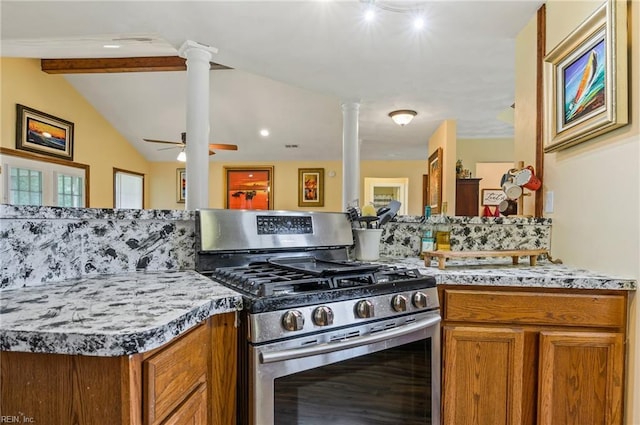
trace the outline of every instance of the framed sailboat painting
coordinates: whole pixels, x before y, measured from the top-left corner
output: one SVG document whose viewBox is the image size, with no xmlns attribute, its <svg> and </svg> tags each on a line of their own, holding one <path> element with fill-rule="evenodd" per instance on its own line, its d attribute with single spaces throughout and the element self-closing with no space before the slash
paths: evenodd
<svg viewBox="0 0 640 425">
<path fill-rule="evenodd" d="M 614 0 L 608 0 L 546 56 L 544 77 L 545 95 L 545 152 L 554 152 L 590 139 L 628 123 L 627 39 L 626 10 L 625 3 Z"/>
</svg>

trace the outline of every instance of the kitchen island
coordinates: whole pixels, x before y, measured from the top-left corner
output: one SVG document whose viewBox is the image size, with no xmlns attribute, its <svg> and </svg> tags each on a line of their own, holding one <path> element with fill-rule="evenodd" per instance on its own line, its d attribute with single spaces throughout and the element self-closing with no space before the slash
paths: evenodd
<svg viewBox="0 0 640 425">
<path fill-rule="evenodd" d="M 230 424 L 235 423 L 236 311 L 242 308 L 242 299 L 237 293 L 193 271 L 169 272 L 136 272 L 76 279 L 36 286 L 0 291 L 0 342 L 2 415 L 36 423 L 57 424 L 152 424 L 159 423 Z"/>
</svg>

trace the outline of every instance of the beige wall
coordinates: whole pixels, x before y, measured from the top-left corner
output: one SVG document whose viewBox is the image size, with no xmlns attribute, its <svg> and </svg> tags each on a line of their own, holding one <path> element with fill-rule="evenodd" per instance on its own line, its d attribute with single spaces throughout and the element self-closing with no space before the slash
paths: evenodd
<svg viewBox="0 0 640 425">
<path fill-rule="evenodd" d="M 514 138 L 506 138 L 502 139 L 457 139 L 457 159 L 463 160 L 463 168 L 469 169 L 472 173 L 472 177 L 477 177 L 478 171 L 476 168 L 476 163 L 499 162 L 514 162 Z M 511 167 L 509 165 L 504 171 Z"/>
<path fill-rule="evenodd" d="M 447 214 L 454 215 L 455 209 L 456 175 L 455 168 L 455 164 L 457 160 L 457 155 L 456 120 L 445 120 L 432 135 L 428 143 L 428 151 L 430 156 L 440 146 L 443 150 L 442 201 L 448 203 L 448 207 Z"/>
<path fill-rule="evenodd" d="M 341 211 L 342 181 L 342 161 L 308 161 L 302 162 L 294 161 L 223 163 L 210 162 L 210 208 L 223 208 L 225 202 L 223 187 L 223 166 L 274 166 L 274 209 L 285 210 L 294 210 Z M 408 214 L 413 215 L 422 215 L 422 176 L 426 171 L 426 159 L 421 161 L 362 161 L 360 166 L 361 170 L 361 202 L 364 198 L 363 191 L 365 177 L 409 177 L 409 197 Z M 176 203 L 176 169 L 185 166 L 178 162 L 172 163 L 151 163 L 150 167 L 151 187 L 151 208 L 164 209 L 182 209 L 185 205 Z M 298 168 L 325 168 L 325 207 L 299 208 L 297 195 L 298 185 Z M 332 170 L 335 174 L 332 178 L 329 174 Z"/>
<path fill-rule="evenodd" d="M 15 149 L 16 104 L 20 104 L 61 118 L 74 123 L 74 162 L 90 165 L 90 207 L 108 208 L 113 207 L 113 167 L 148 175 L 149 171 L 149 163 L 60 75 L 50 75 L 40 71 L 40 60 L 28 59 L 0 58 L 1 78 L 0 146 Z M 145 206 L 149 205 L 148 178 L 145 178 Z"/>
<path fill-rule="evenodd" d="M 640 279 L 640 134 L 638 121 L 640 73 L 640 1 L 630 2 L 630 98 L 630 125 L 626 126 L 559 152 L 545 155 L 545 172 L 543 178 L 543 190 L 554 192 L 554 211 L 545 215 L 553 219 L 553 227 L 551 249 L 554 256 L 562 259 L 566 264 L 629 278 Z M 535 105 L 535 75 L 530 74 L 534 68 L 529 66 L 527 57 L 535 58 L 535 17 L 517 38 L 516 113 L 516 152 L 527 152 L 532 148 L 528 144 L 535 139 L 535 129 L 529 121 L 533 113 L 518 113 Z M 547 4 L 547 53 L 551 50 L 600 5 L 601 1 L 579 1 L 549 0 Z M 639 309 L 636 293 L 632 293 L 630 305 L 626 405 L 625 425 L 640 425 L 640 356 L 637 321 Z"/>
</svg>

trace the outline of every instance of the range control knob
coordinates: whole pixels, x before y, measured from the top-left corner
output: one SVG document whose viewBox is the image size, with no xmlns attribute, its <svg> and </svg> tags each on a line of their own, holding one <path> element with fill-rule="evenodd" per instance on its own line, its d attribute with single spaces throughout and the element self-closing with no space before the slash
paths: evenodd
<svg viewBox="0 0 640 425">
<path fill-rule="evenodd" d="M 302 330 L 304 326 L 304 318 L 301 312 L 297 310 L 290 310 L 285 313 L 282 318 L 282 325 L 286 330 L 291 331 L 295 331 Z"/>
<path fill-rule="evenodd" d="M 425 308 L 428 306 L 429 302 L 429 296 L 424 293 L 420 291 L 419 291 L 415 293 L 414 292 L 412 299 L 413 305 L 417 308 L 421 308 L 419 309 Z"/>
<path fill-rule="evenodd" d="M 361 300 L 356 303 L 355 310 L 356 316 L 359 318 L 370 318 L 374 317 L 374 306 L 372 302 L 368 300 Z"/>
<path fill-rule="evenodd" d="M 334 317 L 333 311 L 329 307 L 325 306 L 321 306 L 316 308 L 313 312 L 312 318 L 314 323 L 318 326 L 325 326 L 332 325 Z"/>
<path fill-rule="evenodd" d="M 394 295 L 392 299 L 391 304 L 392 308 L 397 312 L 403 312 L 407 310 L 407 300 L 405 296 L 401 295 Z"/>
</svg>

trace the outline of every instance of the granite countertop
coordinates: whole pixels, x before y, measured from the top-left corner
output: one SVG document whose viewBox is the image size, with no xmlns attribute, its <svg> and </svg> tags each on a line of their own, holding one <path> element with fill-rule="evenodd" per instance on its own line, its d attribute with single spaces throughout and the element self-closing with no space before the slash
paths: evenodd
<svg viewBox="0 0 640 425">
<path fill-rule="evenodd" d="M 0 350 L 12 351 L 100 356 L 117 356 L 145 352 L 163 345 L 178 335 L 213 315 L 236 311 L 242 308 L 242 299 L 239 294 L 193 271 L 175 272 L 135 272 L 78 279 L 38 286 L 7 290 L 0 290 Z"/>
<path fill-rule="evenodd" d="M 421 273 L 435 276 L 438 284 L 448 284 L 501 286 L 579 289 L 636 290 L 637 284 L 636 280 L 602 274 L 587 270 L 574 268 L 563 265 L 554 264 L 544 260 L 538 262 L 536 266 L 530 266 L 527 259 L 521 259 L 519 265 L 512 265 L 511 257 L 501 258 L 489 258 L 457 260 L 448 259 L 444 271 L 437 268 L 437 259 L 433 259 L 430 267 L 425 266 L 424 260 L 416 258 L 381 258 L 380 263 L 395 265 L 419 269 Z"/>
<path fill-rule="evenodd" d="M 0 290 L 0 350 L 99 356 L 117 356 L 145 352 L 166 344 L 173 338 L 213 315 L 242 309 L 242 299 L 239 294 L 193 271 L 177 272 L 135 272 L 78 279 L 32 287 Z M 438 270 L 436 259 L 428 268 L 420 258 L 381 258 L 380 263 L 419 269 L 421 273 L 434 276 L 439 284 L 450 284 L 580 289 L 636 290 L 636 280 L 610 276 L 542 261 L 535 266 L 529 266 L 525 260 L 515 267 L 509 258 L 491 258 L 460 260 L 448 260 L 446 270 Z"/>
</svg>

